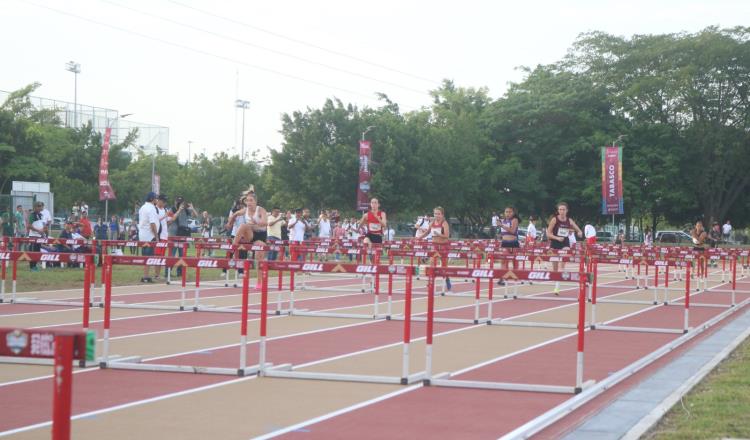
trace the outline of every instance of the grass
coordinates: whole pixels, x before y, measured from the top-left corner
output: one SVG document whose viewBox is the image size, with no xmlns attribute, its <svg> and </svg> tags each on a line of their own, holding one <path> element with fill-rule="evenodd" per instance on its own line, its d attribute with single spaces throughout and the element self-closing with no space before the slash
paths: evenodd
<svg viewBox="0 0 750 440">
<path fill-rule="evenodd" d="M 658 424 L 645 438 L 652 440 L 717 439 L 726 438 L 750 438 L 750 339 L 747 339 L 726 359 L 721 363 L 700 383 L 666 414 Z"/>
<path fill-rule="evenodd" d="M 76 268 L 48 268 L 35 272 L 30 271 L 28 264 L 24 262 L 18 266 L 17 275 L 17 292 L 24 292 L 32 291 L 83 288 L 84 270 Z M 143 268 L 139 266 L 115 266 L 113 270 L 113 286 L 118 286 L 138 284 L 143 274 Z M 210 281 L 222 279 L 222 271 L 215 269 L 201 269 L 201 281 Z M 189 269 L 186 280 L 191 283 L 195 278 L 195 269 Z M 10 291 L 10 267 L 9 265 L 6 286 L 6 292 Z M 101 268 L 97 268 L 97 287 L 101 280 Z M 172 284 L 180 284 L 180 278 L 175 277 L 173 271 Z M 165 271 L 162 269 L 162 279 L 165 279 Z M 230 276 L 230 280 L 234 278 Z"/>
</svg>

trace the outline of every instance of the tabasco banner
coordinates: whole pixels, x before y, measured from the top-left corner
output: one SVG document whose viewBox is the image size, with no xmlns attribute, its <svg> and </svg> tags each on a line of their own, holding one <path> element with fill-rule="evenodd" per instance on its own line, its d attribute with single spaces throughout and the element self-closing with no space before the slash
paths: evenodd
<svg viewBox="0 0 750 440">
<path fill-rule="evenodd" d="M 100 161 L 99 180 L 99 200 L 112 200 L 116 199 L 115 193 L 110 184 L 108 176 L 108 161 L 111 131 L 111 127 L 107 127 L 105 132 Z"/>
<path fill-rule="evenodd" d="M 360 141 L 359 148 L 359 175 L 357 191 L 357 210 L 362 211 L 369 209 L 369 208 L 371 173 L 371 141 Z"/>
<path fill-rule="evenodd" d="M 622 147 L 602 147 L 602 214 L 606 215 L 619 214 L 624 214 L 623 203 L 622 164 Z"/>
</svg>

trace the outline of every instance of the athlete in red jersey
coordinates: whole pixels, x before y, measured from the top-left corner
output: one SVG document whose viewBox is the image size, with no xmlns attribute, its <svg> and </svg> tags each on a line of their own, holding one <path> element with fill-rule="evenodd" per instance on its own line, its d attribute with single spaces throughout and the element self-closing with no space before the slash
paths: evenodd
<svg viewBox="0 0 750 440">
<path fill-rule="evenodd" d="M 445 219 L 443 207 L 436 207 L 433 212 L 434 218 L 433 222 L 429 225 L 429 229 L 419 230 L 419 234 L 417 238 L 422 239 L 431 234 L 433 244 L 444 244 L 448 243 L 450 235 L 450 228 L 449 224 Z M 446 290 L 450 291 L 453 288 L 449 277 L 446 277 L 445 282 Z M 447 257 L 443 257 L 441 262 L 445 268 L 447 265 Z M 447 252 L 447 249 L 442 249 L 442 253 Z"/>
<path fill-rule="evenodd" d="M 378 244 L 382 243 L 383 232 L 387 226 L 387 219 L 385 211 L 379 211 L 379 202 L 377 198 L 373 198 L 370 203 L 371 209 L 367 213 L 363 215 L 359 223 L 360 226 L 367 226 L 367 233 L 364 242 L 368 244 L 368 245 L 373 243 Z"/>
</svg>

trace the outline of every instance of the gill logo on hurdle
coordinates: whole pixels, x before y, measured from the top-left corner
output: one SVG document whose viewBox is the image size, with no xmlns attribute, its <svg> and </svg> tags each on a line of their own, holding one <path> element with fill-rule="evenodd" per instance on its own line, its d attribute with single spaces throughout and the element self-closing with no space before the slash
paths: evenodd
<svg viewBox="0 0 750 440">
<path fill-rule="evenodd" d="M 356 273 L 377 273 L 377 266 L 367 265 L 358 265 L 356 268 Z"/>
<path fill-rule="evenodd" d="M 145 265 L 154 266 L 165 266 L 166 264 L 166 259 L 164 258 L 149 258 L 145 261 Z"/>
<path fill-rule="evenodd" d="M 217 268 L 218 266 L 218 261 L 216 260 L 199 260 L 197 263 L 197 267 L 204 268 Z"/>
<path fill-rule="evenodd" d="M 323 264 L 313 263 L 307 263 L 302 265 L 302 271 L 315 271 L 319 272 L 323 270 Z"/>
<path fill-rule="evenodd" d="M 59 262 L 60 260 L 60 255 L 56 254 L 42 254 L 40 260 L 40 261 L 44 261 Z"/>
</svg>

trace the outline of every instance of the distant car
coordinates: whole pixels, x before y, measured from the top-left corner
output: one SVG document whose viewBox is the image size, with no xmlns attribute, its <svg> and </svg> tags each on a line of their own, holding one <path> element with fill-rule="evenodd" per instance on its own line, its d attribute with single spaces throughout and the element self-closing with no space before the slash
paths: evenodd
<svg viewBox="0 0 750 440">
<path fill-rule="evenodd" d="M 62 228 L 65 223 L 66 219 L 63 217 L 53 217 L 53 220 L 51 225 L 51 229 L 62 229 Z"/>
<path fill-rule="evenodd" d="M 692 243 L 692 237 L 684 231 L 658 231 L 654 239 L 655 243 L 673 243 L 677 244 Z"/>
<path fill-rule="evenodd" d="M 188 227 L 190 228 L 191 233 L 195 233 L 199 232 L 201 224 L 195 219 L 189 219 L 188 223 Z"/>
<path fill-rule="evenodd" d="M 607 231 L 597 231 L 596 234 L 596 242 L 599 243 L 610 243 L 614 242 L 614 237 L 612 233 Z"/>
</svg>

